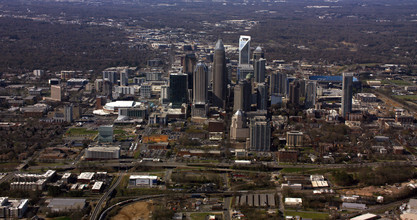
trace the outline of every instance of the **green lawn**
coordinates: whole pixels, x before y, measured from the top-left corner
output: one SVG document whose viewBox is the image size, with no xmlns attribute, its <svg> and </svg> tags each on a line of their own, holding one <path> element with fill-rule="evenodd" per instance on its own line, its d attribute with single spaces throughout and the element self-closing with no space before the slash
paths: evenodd
<svg viewBox="0 0 417 220">
<path fill-rule="evenodd" d="M 400 99 L 410 101 L 417 101 L 417 95 L 400 95 L 402 96 L 398 95 L 396 95 L 393 97 Z"/>
<path fill-rule="evenodd" d="M 402 80 L 382 80 L 382 82 L 380 83 L 385 84 L 394 84 L 400 86 L 410 86 L 415 85 L 411 82 Z"/>
<path fill-rule="evenodd" d="M 89 130 L 85 128 L 81 128 L 74 127 L 70 128 L 69 128 L 66 133 L 67 136 L 72 136 L 89 135 L 87 136 L 97 135 L 98 133 L 98 131 L 93 130 Z"/>
<path fill-rule="evenodd" d="M 285 216 L 300 216 L 302 218 L 310 218 L 314 220 L 329 219 L 329 215 L 328 213 L 314 212 L 307 212 L 289 211 L 285 211 Z"/>
</svg>

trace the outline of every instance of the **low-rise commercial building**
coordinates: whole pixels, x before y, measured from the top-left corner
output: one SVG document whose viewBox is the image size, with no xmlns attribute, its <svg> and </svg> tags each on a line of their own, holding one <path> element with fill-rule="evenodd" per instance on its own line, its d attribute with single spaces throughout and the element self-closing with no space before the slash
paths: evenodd
<svg viewBox="0 0 417 220">
<path fill-rule="evenodd" d="M 28 199 L 16 200 L 9 200 L 8 197 L 0 197 L 0 218 L 9 219 L 23 218 L 24 215 L 28 207 Z"/>
</svg>

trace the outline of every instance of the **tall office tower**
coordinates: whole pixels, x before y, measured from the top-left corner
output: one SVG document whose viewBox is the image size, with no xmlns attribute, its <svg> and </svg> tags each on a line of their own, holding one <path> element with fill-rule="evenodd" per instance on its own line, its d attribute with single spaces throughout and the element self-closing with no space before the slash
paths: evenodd
<svg viewBox="0 0 417 220">
<path fill-rule="evenodd" d="M 186 55 L 182 57 L 181 63 L 183 68 L 183 72 L 188 74 L 189 73 L 193 73 L 195 69 L 195 67 L 197 63 L 197 59 L 195 54 L 193 53 L 191 54 L 186 54 Z"/>
<path fill-rule="evenodd" d="M 118 76 L 118 72 L 116 71 L 104 71 L 102 72 L 103 74 L 103 80 L 107 80 L 111 82 L 113 84 L 115 84 L 117 81 Z"/>
<path fill-rule="evenodd" d="M 213 106 L 219 107 L 220 108 L 224 108 L 226 96 L 225 97 L 226 91 L 226 66 L 225 49 L 223 43 L 221 39 L 219 39 L 216 44 L 214 53 L 213 70 L 213 86 L 212 84 L 213 90 Z"/>
<path fill-rule="evenodd" d="M 254 50 L 253 55 L 253 61 L 258 60 L 261 58 L 264 58 L 264 53 L 261 47 L 259 46 Z"/>
<path fill-rule="evenodd" d="M 188 93 L 187 92 L 187 74 L 177 73 L 171 73 L 169 77 L 169 95 L 170 103 L 171 101 L 173 107 L 176 108 L 180 107 L 182 104 L 187 102 Z"/>
<path fill-rule="evenodd" d="M 283 95 L 284 96 L 288 95 L 288 81 L 287 74 L 283 73 L 278 73 L 279 75 L 279 93 Z"/>
<path fill-rule="evenodd" d="M 257 109 L 260 110 L 267 110 L 267 103 L 268 99 L 267 86 L 266 87 L 265 83 L 258 83 L 257 86 Z"/>
<path fill-rule="evenodd" d="M 183 69 L 183 73 L 187 74 L 188 79 L 188 83 L 187 87 L 189 91 L 191 97 L 189 98 L 192 98 L 193 91 L 192 93 L 193 87 L 193 76 L 197 61 L 196 55 L 193 53 L 191 54 L 186 54 L 183 58 L 182 56 L 181 62 Z"/>
<path fill-rule="evenodd" d="M 55 101 L 61 101 L 62 99 L 62 89 L 61 85 L 51 85 L 51 99 Z"/>
<path fill-rule="evenodd" d="M 345 118 L 348 116 L 346 115 L 352 111 L 352 106 L 353 86 L 353 74 L 351 73 L 343 73 L 343 81 L 342 88 L 343 92 L 342 97 L 342 116 Z"/>
<path fill-rule="evenodd" d="M 234 105 L 233 110 L 236 111 L 241 110 L 245 112 L 246 112 L 250 111 L 251 103 L 251 98 L 250 100 L 251 94 L 251 83 L 246 80 L 240 80 L 238 84 L 235 86 L 234 91 Z"/>
<path fill-rule="evenodd" d="M 280 82 L 279 79 L 279 73 L 274 72 L 274 73 L 271 74 L 270 81 L 269 80 L 270 84 L 269 87 L 271 96 L 273 94 L 278 94 L 279 92 L 280 85 L 279 82 Z"/>
<path fill-rule="evenodd" d="M 309 81 L 306 86 L 305 103 L 305 107 L 308 108 L 314 108 L 314 107 L 316 103 L 317 85 L 315 81 Z"/>
<path fill-rule="evenodd" d="M 265 81 L 265 74 L 266 70 L 265 68 L 266 64 L 266 60 L 264 58 L 260 58 L 259 60 L 254 61 L 254 70 L 255 82 L 262 83 L 266 82 Z"/>
<path fill-rule="evenodd" d="M 299 100 L 300 98 L 300 84 L 298 80 L 296 80 L 290 84 L 290 88 L 289 99 L 290 103 L 294 105 L 294 106 L 298 106 L 300 104 Z"/>
<path fill-rule="evenodd" d="M 128 84 L 128 70 L 126 69 L 122 70 L 120 72 L 120 86 L 127 86 Z"/>
<path fill-rule="evenodd" d="M 239 65 L 250 64 L 250 44 L 251 38 L 252 37 L 248 36 L 241 35 L 239 39 Z"/>
<path fill-rule="evenodd" d="M 251 120 L 250 125 L 250 150 L 253 151 L 270 151 L 270 147 L 271 129 L 269 121 L 265 116 L 256 116 Z"/>
<path fill-rule="evenodd" d="M 73 104 L 68 105 L 64 106 L 64 118 L 66 122 L 71 123 L 73 120 Z"/>
<path fill-rule="evenodd" d="M 240 109 L 236 111 L 236 113 L 232 116 L 232 120 L 230 128 L 230 139 L 235 140 L 247 140 L 245 139 L 249 137 L 249 128 L 247 127 L 245 119 L 241 110 Z"/>
<path fill-rule="evenodd" d="M 204 63 L 200 62 L 201 63 L 198 63 L 195 69 L 193 79 L 193 95 L 192 116 L 195 117 L 206 117 L 208 110 L 208 106 L 207 102 L 208 98 L 208 69 L 206 65 Z"/>
</svg>

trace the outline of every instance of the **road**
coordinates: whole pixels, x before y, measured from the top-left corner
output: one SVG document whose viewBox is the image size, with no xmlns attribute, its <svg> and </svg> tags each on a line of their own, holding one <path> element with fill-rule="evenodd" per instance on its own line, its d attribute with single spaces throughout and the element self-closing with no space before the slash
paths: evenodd
<svg viewBox="0 0 417 220">
<path fill-rule="evenodd" d="M 102 209 L 103 203 L 107 201 L 108 198 L 113 191 L 120 183 L 123 178 L 124 174 L 119 173 L 119 174 L 116 181 L 108 190 L 100 199 L 96 205 L 91 215 L 90 220 L 96 220 L 97 218 L 100 214 Z"/>
<path fill-rule="evenodd" d="M 145 161 L 141 163 L 134 159 L 122 159 L 118 161 L 98 161 L 92 162 L 92 165 L 99 167 L 110 167 L 128 169 L 137 166 L 157 167 L 168 168 L 176 168 L 183 167 L 181 168 L 192 167 L 210 167 L 217 170 L 222 171 L 231 171 L 235 170 L 229 168 L 236 164 L 234 163 L 198 163 L 176 162 L 161 162 Z M 299 164 L 301 163 L 293 164 L 280 164 L 277 162 L 264 162 L 268 167 L 272 169 L 295 168 L 312 168 L 316 169 L 337 168 L 349 168 L 370 167 L 374 167 L 382 165 L 386 166 L 388 163 L 405 164 L 409 164 L 417 167 L 417 161 L 411 161 L 407 162 L 403 161 L 398 161 L 396 162 L 379 162 L 356 164 Z M 77 166 L 83 166 L 80 162 L 79 164 L 59 165 L 54 167 L 54 169 L 73 169 Z M 30 166 L 27 170 L 46 168 L 43 166 Z M 260 165 L 258 164 L 251 164 L 254 165 Z"/>
</svg>

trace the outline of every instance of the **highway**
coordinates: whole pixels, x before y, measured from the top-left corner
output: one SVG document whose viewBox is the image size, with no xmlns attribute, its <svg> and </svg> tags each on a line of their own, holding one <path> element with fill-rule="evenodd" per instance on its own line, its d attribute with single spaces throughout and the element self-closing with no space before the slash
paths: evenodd
<svg viewBox="0 0 417 220">
<path fill-rule="evenodd" d="M 119 173 L 119 174 L 116 181 L 108 190 L 100 199 L 96 205 L 91 215 L 90 220 L 96 220 L 99 215 L 101 212 L 103 204 L 108 198 L 115 188 L 120 184 L 122 179 L 125 174 L 123 174 Z"/>
</svg>

